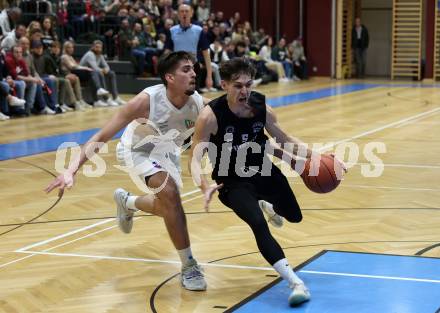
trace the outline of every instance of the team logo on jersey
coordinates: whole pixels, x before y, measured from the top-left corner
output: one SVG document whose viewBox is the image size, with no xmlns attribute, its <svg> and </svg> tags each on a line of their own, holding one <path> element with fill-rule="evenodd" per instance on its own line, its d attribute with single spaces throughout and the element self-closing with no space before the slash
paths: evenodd
<svg viewBox="0 0 440 313">
<path fill-rule="evenodd" d="M 242 141 L 243 143 L 248 141 L 248 139 L 249 135 L 247 134 L 242 134 Z"/>
<path fill-rule="evenodd" d="M 235 129 L 234 128 L 233 126 L 227 126 L 225 130 L 226 133 L 233 133 Z"/>
<path fill-rule="evenodd" d="M 195 122 L 191 120 L 185 119 L 185 127 L 186 125 L 187 129 L 192 128 L 195 126 Z"/>
<path fill-rule="evenodd" d="M 225 133 L 224 138 L 224 142 L 228 143 L 233 142 L 233 134 L 231 133 Z"/>
<path fill-rule="evenodd" d="M 257 122 L 253 124 L 252 128 L 254 133 L 258 133 L 260 130 L 264 128 L 264 126 L 262 122 Z"/>
</svg>

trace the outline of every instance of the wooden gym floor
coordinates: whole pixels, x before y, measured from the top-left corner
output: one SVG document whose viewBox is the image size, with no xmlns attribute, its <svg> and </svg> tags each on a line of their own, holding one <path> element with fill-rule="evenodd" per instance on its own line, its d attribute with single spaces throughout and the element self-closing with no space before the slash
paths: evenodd
<svg viewBox="0 0 440 313">
<path fill-rule="evenodd" d="M 250 229 L 216 198 L 211 205 L 211 213 L 204 212 L 200 195 L 185 169 L 182 196 L 188 221 L 193 251 L 199 262 L 203 263 L 208 283 L 208 291 L 196 293 L 182 289 L 176 275 L 180 270 L 178 258 L 160 218 L 138 214 L 131 235 L 120 233 L 114 220 L 115 206 L 112 197 L 114 188 L 123 187 L 136 194 L 137 189 L 126 174 L 114 167 L 117 163 L 114 152 L 117 141 L 111 141 L 108 153 L 101 155 L 108 166 L 104 177 L 89 178 L 79 174 L 75 186 L 59 199 L 55 191 L 48 196 L 42 191 L 56 173 L 54 167 L 55 155 L 54 151 L 0 161 L 0 197 L 2 205 L 0 219 L 0 312 L 82 312 L 221 312 L 244 299 L 272 281 L 276 277 L 259 253 Z M 282 127 L 307 143 L 353 143 L 360 149 L 359 158 L 351 160 L 349 172 L 337 190 L 325 195 L 315 194 L 307 190 L 299 178 L 288 178 L 303 210 L 304 220 L 299 224 L 288 224 L 272 232 L 283 248 L 292 265 L 297 265 L 324 249 L 410 255 L 418 253 L 425 256 L 440 257 L 438 226 L 440 222 L 440 141 L 440 94 L 438 86 L 380 81 L 334 81 L 327 79 L 314 79 L 306 82 L 268 85 L 257 88 L 270 99 L 277 98 L 281 104 L 293 103 L 275 109 Z M 11 146 L 5 144 L 37 138 L 83 131 L 101 126 L 118 108 L 104 108 L 53 116 L 38 116 L 1 122 L 0 150 Z M 378 161 L 365 158 L 364 149 L 370 142 L 382 142 L 386 148 L 386 153 L 376 153 L 386 166 L 380 177 L 365 177 L 361 172 L 379 166 Z M 182 168 L 186 169 L 187 155 L 183 156 Z"/>
</svg>

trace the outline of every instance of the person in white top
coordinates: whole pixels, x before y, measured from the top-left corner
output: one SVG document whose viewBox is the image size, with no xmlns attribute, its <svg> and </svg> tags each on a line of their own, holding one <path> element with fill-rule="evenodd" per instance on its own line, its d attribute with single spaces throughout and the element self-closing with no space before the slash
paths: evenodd
<svg viewBox="0 0 440 313">
<path fill-rule="evenodd" d="M 133 225 L 133 213 L 138 210 L 163 217 L 168 232 L 182 262 L 181 280 L 183 287 L 189 290 L 205 290 L 207 286 L 201 269 L 192 255 L 186 221 L 179 190 L 181 184 L 179 154 L 185 140 L 193 133 L 195 121 L 204 104 L 210 102 L 195 91 L 196 85 L 196 75 L 194 71 L 195 60 L 191 54 L 183 51 L 178 51 L 165 56 L 159 63 L 158 69 L 163 84 L 147 88 L 134 97 L 113 116 L 110 121 L 83 146 L 79 159 L 72 163 L 66 171 L 51 182 L 46 189 L 47 193 L 58 187 L 61 195 L 65 188 L 72 187 L 75 175 L 81 166 L 98 151 L 101 145 L 109 140 L 120 130 L 127 126 L 117 146 L 117 157 L 121 164 L 121 169 L 127 171 L 136 184 L 147 194 L 142 196 L 134 196 L 120 188 L 113 193 L 117 205 L 118 225 L 123 232 L 130 233 Z"/>
<path fill-rule="evenodd" d="M 270 35 L 269 37 L 268 35 L 266 43 L 261 49 L 259 53 L 260 58 L 265 62 L 266 67 L 277 72 L 278 76 L 278 81 L 281 82 L 289 82 L 289 80 L 286 76 L 284 68 L 281 62 L 275 61 L 273 60 L 271 56 L 273 43 L 273 39 Z"/>
</svg>

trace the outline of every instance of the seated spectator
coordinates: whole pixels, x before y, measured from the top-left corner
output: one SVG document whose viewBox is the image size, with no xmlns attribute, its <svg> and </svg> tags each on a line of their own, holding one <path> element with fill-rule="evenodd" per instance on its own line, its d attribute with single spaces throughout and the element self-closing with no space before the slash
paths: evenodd
<svg viewBox="0 0 440 313">
<path fill-rule="evenodd" d="M 263 46 L 259 52 L 259 54 L 260 58 L 266 62 L 265 64 L 268 68 L 273 70 L 277 72 L 279 78 L 278 82 L 288 82 L 289 80 L 286 76 L 284 68 L 282 63 L 277 61 L 272 60 L 272 51 L 273 39 L 270 35 L 267 40 L 267 44 Z"/>
<path fill-rule="evenodd" d="M 92 78 L 96 86 L 99 86 L 97 93 L 98 96 L 102 96 L 108 94 L 108 92 L 106 89 L 106 83 L 108 82 L 113 99 L 108 99 L 107 103 L 113 106 L 126 104 L 118 95 L 116 79 L 115 73 L 110 68 L 104 58 L 102 54 L 102 50 L 103 44 L 100 40 L 94 41 L 90 50 L 82 57 L 80 61 L 80 65 L 89 67 L 93 69 Z"/>
<path fill-rule="evenodd" d="M 77 110 L 84 110 L 83 106 L 85 106 L 88 104 L 83 103 L 82 98 L 81 88 L 79 79 L 76 75 L 71 73 L 66 75 L 61 72 L 60 63 L 60 51 L 61 53 L 60 44 L 58 41 L 54 41 L 49 49 L 45 54 L 46 61 L 45 70 L 45 74 L 54 76 L 57 78 L 59 89 L 59 101 L 62 105 L 62 108 L 68 111 L 71 111 L 73 106 Z"/>
<path fill-rule="evenodd" d="M 26 35 L 26 27 L 22 24 L 17 24 L 15 29 L 9 33 L 8 34 L 1 42 L 1 49 L 6 52 L 9 52 L 13 46 L 17 45 L 20 38 Z"/>
<path fill-rule="evenodd" d="M 59 103 L 58 94 L 58 87 L 60 80 L 55 76 L 48 73 L 46 69 L 48 66 L 48 60 L 44 54 L 43 45 L 41 41 L 33 41 L 31 44 L 31 54 L 36 71 L 41 78 L 49 89 L 45 89 L 48 99 L 47 103 L 50 108 L 56 112 L 64 112 L 67 110 L 61 107 Z"/>
<path fill-rule="evenodd" d="M 19 45 L 13 47 L 12 52 L 6 56 L 6 63 L 9 73 L 14 80 L 20 80 L 26 83 L 25 101 L 26 99 L 25 108 L 26 114 L 34 113 L 45 114 L 55 114 L 56 112 L 49 108 L 43 93 L 43 87 L 45 83 L 38 75 L 35 70 L 32 59 L 29 54 L 29 41 L 26 37 L 22 37 L 19 41 Z"/>
<path fill-rule="evenodd" d="M 251 37 L 252 46 L 253 44 L 257 49 L 258 51 L 267 41 L 269 36 L 266 33 L 265 35 L 265 31 L 263 28 L 259 28 L 259 30 L 253 33 Z M 273 41 L 273 38 L 272 39 Z"/>
<path fill-rule="evenodd" d="M 162 54 L 164 50 L 165 45 L 167 38 L 165 33 L 159 33 L 158 38 L 157 42 L 156 40 L 157 54 L 158 56 L 162 55 Z"/>
<path fill-rule="evenodd" d="M 14 81 L 8 72 L 3 54 L 0 53 L 0 121 L 9 119 L 9 115 L 25 115 L 24 105 L 25 105 L 24 95 L 25 89 L 25 83 L 22 81 Z"/>
<path fill-rule="evenodd" d="M 197 7 L 196 12 L 197 20 L 201 23 L 207 20 L 208 20 L 210 11 L 206 4 L 206 1 L 204 0 L 200 0 Z"/>
<path fill-rule="evenodd" d="M 36 21 L 32 21 L 28 26 L 27 28 L 26 37 L 31 40 L 31 36 L 36 32 L 38 31 L 42 33 L 42 28 L 40 22 Z"/>
<path fill-rule="evenodd" d="M 293 70 L 294 74 L 293 78 L 298 80 L 301 79 L 306 79 L 308 78 L 307 67 L 307 61 L 304 52 L 304 48 L 302 44 L 302 40 L 300 37 L 295 40 L 292 43 L 289 47 L 290 55 L 291 59 L 293 63 Z"/>
<path fill-rule="evenodd" d="M 93 69 L 89 67 L 79 65 L 73 57 L 74 51 L 74 43 L 71 41 L 66 41 L 63 45 L 63 49 L 61 59 L 61 72 L 67 77 L 71 76 L 68 74 L 73 74 L 79 78 L 79 81 L 85 84 L 92 80 L 93 84 L 92 75 Z M 88 105 L 82 98 L 81 94 L 80 86 L 76 87 L 76 84 L 73 84 L 76 93 L 77 99 L 81 99 L 80 100 L 82 107 L 87 107 Z M 95 99 L 100 102 L 95 103 L 96 106 L 106 106 L 106 103 L 100 103 L 103 102 L 96 97 Z M 100 86 L 95 86 L 95 95 L 99 87 Z M 105 94 L 109 94 L 107 90 Z M 78 93 L 77 88 L 79 88 L 79 93 Z"/>
<path fill-rule="evenodd" d="M 41 40 L 45 49 L 51 46 L 51 45 L 54 41 L 58 41 L 58 37 L 56 32 L 54 23 L 52 17 L 48 16 L 47 16 L 43 19 L 42 26 L 42 36 Z"/>
<path fill-rule="evenodd" d="M 119 53 L 118 51 L 119 60 L 129 60 L 132 52 L 132 48 L 134 44 L 133 42 L 134 36 L 132 29 L 130 28 L 130 24 L 128 19 L 123 19 L 121 23 L 121 27 L 118 33 Z"/>
<path fill-rule="evenodd" d="M 278 45 L 272 49 L 271 58 L 274 61 L 281 62 L 283 65 L 285 72 L 285 74 L 287 78 L 291 78 L 292 76 L 292 61 L 288 59 L 288 52 L 286 46 L 286 40 L 282 37 L 279 41 Z"/>
<path fill-rule="evenodd" d="M 156 43 L 150 33 L 150 25 L 144 25 L 144 29 L 142 31 L 142 25 L 137 22 L 134 26 L 134 43 L 132 51 L 132 55 L 136 58 L 137 62 L 137 74 L 145 77 L 146 65 L 152 68 L 153 75 L 157 73 L 154 65 L 157 64 L 157 58 L 158 52 L 156 47 Z"/>
</svg>

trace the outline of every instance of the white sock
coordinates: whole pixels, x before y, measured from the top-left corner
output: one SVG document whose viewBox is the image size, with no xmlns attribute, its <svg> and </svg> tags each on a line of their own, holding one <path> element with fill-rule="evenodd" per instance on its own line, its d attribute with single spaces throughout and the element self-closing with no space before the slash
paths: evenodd
<svg viewBox="0 0 440 313">
<path fill-rule="evenodd" d="M 191 247 L 189 247 L 181 250 L 177 250 L 178 253 L 182 263 L 182 267 L 185 267 L 189 262 L 194 260 L 192 254 Z"/>
<path fill-rule="evenodd" d="M 139 196 L 128 196 L 126 203 L 127 208 L 134 211 L 138 211 L 138 208 L 136 208 L 135 203 L 135 202 L 138 197 Z"/>
<path fill-rule="evenodd" d="M 282 278 L 286 280 L 291 288 L 296 284 L 303 284 L 303 281 L 296 275 L 291 267 L 288 262 L 286 258 L 283 258 L 275 263 L 274 265 L 273 263 L 273 268 L 279 273 Z"/>
</svg>

